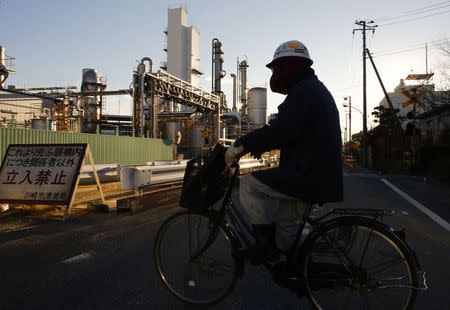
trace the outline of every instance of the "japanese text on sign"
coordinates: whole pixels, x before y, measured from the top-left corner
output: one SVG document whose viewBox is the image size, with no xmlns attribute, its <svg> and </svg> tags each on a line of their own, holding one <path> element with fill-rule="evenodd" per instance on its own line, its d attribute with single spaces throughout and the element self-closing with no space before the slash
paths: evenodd
<svg viewBox="0 0 450 310">
<path fill-rule="evenodd" d="M 72 195 L 73 189 L 86 149 L 86 144 L 50 144 L 48 145 L 10 145 L 3 159 L 0 174 L 0 201 L 19 201 L 24 202 L 31 201 L 34 203 L 57 203 L 66 204 Z"/>
</svg>

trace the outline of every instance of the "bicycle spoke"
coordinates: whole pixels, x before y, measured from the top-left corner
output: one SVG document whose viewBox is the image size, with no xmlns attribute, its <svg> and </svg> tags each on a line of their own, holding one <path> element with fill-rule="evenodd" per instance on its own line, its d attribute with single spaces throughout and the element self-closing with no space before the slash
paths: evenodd
<svg viewBox="0 0 450 310">
<path fill-rule="evenodd" d="M 304 265 L 304 278 L 307 296 L 314 308 L 325 309 L 404 309 L 413 304 L 415 297 L 415 292 L 412 287 L 417 285 L 417 278 L 414 266 L 408 258 L 408 253 L 400 243 L 396 242 L 390 231 L 364 218 L 348 217 L 340 219 L 330 220 L 330 224 L 324 224 L 322 230 L 311 239 L 306 257 L 303 259 Z M 396 288 L 390 291 L 386 288 Z"/>
<path fill-rule="evenodd" d="M 211 219 L 208 215 L 194 214 L 185 211 L 175 214 L 164 222 L 157 234 L 155 241 L 155 263 L 160 278 L 171 293 L 185 302 L 197 305 L 208 305 L 218 302 L 231 292 L 237 280 L 237 260 L 232 254 L 233 248 L 230 236 L 225 229 L 216 219 Z"/>
<path fill-rule="evenodd" d="M 362 268 L 361 267 L 365 257 L 366 252 L 368 248 L 370 240 L 372 235 L 373 229 L 370 229 L 369 235 L 363 252 L 358 268 Z"/>
<path fill-rule="evenodd" d="M 330 246 L 335 255 L 335 257 L 337 257 L 342 265 L 346 268 L 348 273 L 350 274 L 351 273 L 351 269 L 353 265 L 352 261 L 350 259 L 346 254 L 342 248 L 338 245 L 336 240 L 335 240 L 331 237 L 329 235 L 325 234 L 326 238 L 327 239 L 329 248 L 328 248 L 329 250 Z M 342 256 L 347 260 L 350 265 L 350 267 L 348 267 L 346 263 L 343 261 Z M 330 239 L 333 239 L 331 242 Z M 336 248 L 337 246 L 337 250 Z"/>
<path fill-rule="evenodd" d="M 206 256 L 201 256 L 194 260 L 194 263 L 197 263 L 206 269 L 210 271 L 222 272 L 232 272 L 233 270 L 233 265 L 222 262 Z"/>
<path fill-rule="evenodd" d="M 379 265 L 368 268 L 367 267 L 367 271 L 387 265 L 388 265 L 387 267 L 368 274 L 370 276 L 372 276 L 388 269 L 391 268 L 393 263 L 400 263 L 405 261 L 405 258 L 401 257 L 397 259 L 396 259 L 380 264 Z"/>
</svg>

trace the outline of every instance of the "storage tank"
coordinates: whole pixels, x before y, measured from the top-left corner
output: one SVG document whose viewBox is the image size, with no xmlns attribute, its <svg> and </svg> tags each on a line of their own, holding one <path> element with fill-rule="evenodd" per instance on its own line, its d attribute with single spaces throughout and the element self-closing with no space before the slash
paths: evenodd
<svg viewBox="0 0 450 310">
<path fill-rule="evenodd" d="M 202 125 L 195 125 L 190 128 L 190 134 L 191 138 L 190 142 L 190 147 L 191 147 L 195 149 L 200 149 L 202 148 L 204 143 L 204 139 L 202 133 L 204 129 L 204 126 Z"/>
<path fill-rule="evenodd" d="M 267 89 L 262 87 L 256 87 L 249 89 L 248 93 L 247 110 L 247 116 L 250 122 L 254 124 L 262 125 L 266 124 L 267 100 Z"/>
<path fill-rule="evenodd" d="M 52 122 L 50 119 L 46 118 L 37 118 L 35 119 L 31 119 L 31 129 L 43 130 L 47 130 L 47 131 L 51 130 L 52 126 Z"/>
</svg>

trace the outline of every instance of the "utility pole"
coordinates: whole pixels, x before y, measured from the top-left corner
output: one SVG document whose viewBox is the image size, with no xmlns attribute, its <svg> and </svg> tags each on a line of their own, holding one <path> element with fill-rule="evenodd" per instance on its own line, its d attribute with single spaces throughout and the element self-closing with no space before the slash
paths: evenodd
<svg viewBox="0 0 450 310">
<path fill-rule="evenodd" d="M 347 119 L 347 114 L 345 114 L 345 120 L 344 137 L 344 151 L 346 154 L 348 145 L 347 143 L 348 141 L 348 135 L 347 137 L 348 130 L 347 132 L 348 126 L 348 121 L 347 123 L 348 117 Z"/>
<path fill-rule="evenodd" d="M 352 134 L 351 128 L 352 124 L 351 126 L 351 108 L 352 110 L 351 101 L 351 96 L 347 96 L 349 97 L 344 97 L 344 100 L 348 100 L 349 104 L 348 103 L 349 111 L 349 133 L 348 137 L 349 135 L 348 141 L 352 142 L 352 137 L 351 132 Z"/>
<path fill-rule="evenodd" d="M 363 160 L 363 166 L 367 168 L 367 155 L 368 151 L 367 134 L 367 107 L 366 84 L 366 31 L 370 31 L 374 32 L 377 25 L 372 25 L 375 22 L 371 21 L 367 21 L 364 20 L 360 21 L 356 21 L 355 24 L 363 28 L 357 28 L 353 29 L 353 35 L 357 31 L 362 31 L 363 39 L 363 98 L 363 131 L 362 144 L 363 150 L 362 154 Z M 370 23 L 371 25 L 366 25 Z"/>
<path fill-rule="evenodd" d="M 395 121 L 396 125 L 401 131 L 401 124 L 397 116 L 391 100 L 385 88 L 379 73 L 371 55 L 370 51 L 367 49 L 366 51 L 369 59 L 370 59 L 372 65 L 375 73 L 382 89 L 385 96 L 385 98 L 388 103 L 392 117 Z"/>
</svg>

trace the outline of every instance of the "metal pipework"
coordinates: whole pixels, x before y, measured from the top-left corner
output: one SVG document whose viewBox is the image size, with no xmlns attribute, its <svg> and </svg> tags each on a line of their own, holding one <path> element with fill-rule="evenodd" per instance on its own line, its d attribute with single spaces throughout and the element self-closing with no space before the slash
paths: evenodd
<svg viewBox="0 0 450 310">
<path fill-rule="evenodd" d="M 4 83 L 8 77 L 9 75 L 9 73 L 5 66 L 5 58 L 6 60 L 5 48 L 2 46 L 0 46 L 0 89 L 3 88 Z"/>
<path fill-rule="evenodd" d="M 216 37 L 212 41 L 212 93 L 216 94 L 221 96 L 221 101 L 224 99 L 223 94 L 221 90 L 221 79 L 226 76 L 226 72 L 222 69 L 223 59 L 223 55 L 222 44 Z M 222 103 L 220 101 L 217 106 L 216 115 L 214 116 L 215 120 L 214 128 L 215 126 L 214 135 L 212 140 L 215 144 L 220 138 L 220 115 Z"/>
<path fill-rule="evenodd" d="M 221 80 L 224 76 L 225 78 L 226 73 L 222 68 L 223 60 L 222 54 L 223 56 L 222 43 L 216 38 L 215 37 L 212 41 L 212 92 L 216 94 L 222 93 L 221 88 Z"/>
<path fill-rule="evenodd" d="M 152 65 L 153 63 L 150 57 L 145 57 L 141 59 L 141 60 L 137 68 L 138 77 L 139 85 L 139 113 L 140 111 L 139 117 L 140 121 L 139 128 L 139 136 L 144 138 L 145 134 L 145 126 L 146 118 L 145 111 L 147 107 L 149 113 L 151 118 L 153 115 L 153 111 L 151 111 L 152 104 L 147 105 L 145 98 L 145 75 L 147 72 L 145 64 L 146 60 L 149 64 L 148 72 L 152 72 Z M 153 130 L 150 130 L 150 131 L 153 136 Z"/>
<path fill-rule="evenodd" d="M 102 96 L 101 92 L 106 88 L 106 80 L 94 69 L 86 68 L 82 70 L 82 78 L 81 91 L 83 98 L 83 108 L 84 112 L 83 121 L 82 132 L 87 133 L 96 133 L 99 128 L 98 128 L 101 117 L 102 111 Z M 95 93 L 95 95 L 87 95 L 87 93 Z"/>
<path fill-rule="evenodd" d="M 145 73 L 146 71 L 145 64 L 141 61 L 137 68 L 139 85 L 139 117 L 140 121 L 139 132 L 139 137 L 144 137 L 144 131 L 145 117 L 144 113 L 145 97 L 145 87 L 144 89 L 145 81 Z"/>
<path fill-rule="evenodd" d="M 238 68 L 238 73 L 240 85 L 240 99 L 242 106 L 241 105 L 241 110 L 242 116 L 246 116 L 247 114 L 247 89 L 248 91 L 247 84 L 247 71 L 248 65 L 246 60 L 244 60 L 239 63 Z"/>
<path fill-rule="evenodd" d="M 231 76 L 233 79 L 233 102 L 232 111 L 235 112 L 237 111 L 236 102 L 236 92 L 237 94 L 236 85 L 236 76 L 235 74 L 231 74 Z"/>
<path fill-rule="evenodd" d="M 148 72 L 150 72 L 151 74 L 152 70 L 152 63 L 153 65 L 152 59 L 148 57 L 143 57 L 145 58 L 142 58 L 140 63 L 143 64 L 145 63 L 143 62 L 147 61 L 149 64 L 149 68 Z"/>
</svg>

